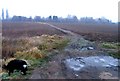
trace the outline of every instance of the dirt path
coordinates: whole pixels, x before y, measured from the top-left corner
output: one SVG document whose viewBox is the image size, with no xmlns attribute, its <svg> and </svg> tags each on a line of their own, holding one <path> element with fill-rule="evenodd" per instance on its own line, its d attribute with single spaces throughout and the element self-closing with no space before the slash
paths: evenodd
<svg viewBox="0 0 120 81">
<path fill-rule="evenodd" d="M 102 52 L 98 46 L 94 43 L 86 40 L 81 36 L 70 31 L 62 29 L 58 27 L 48 23 L 42 23 L 48 25 L 49 25 L 49 26 L 58 30 L 69 35 L 65 36 L 68 37 L 71 41 L 65 49 L 61 51 L 56 50 L 53 52 L 54 56 L 52 56 L 49 62 L 40 67 L 36 67 L 33 71 L 31 77 L 30 75 L 30 79 L 98 79 L 102 78 L 102 79 L 106 78 L 109 79 L 113 78 L 111 79 L 116 79 L 117 77 L 116 71 L 115 70 L 111 71 L 111 69 L 91 67 L 88 67 L 80 72 L 78 71 L 79 73 L 74 72 L 74 71 L 67 68 L 64 63 L 64 60 L 67 59 L 75 57 L 92 56 L 94 56 L 104 54 L 104 52 Z M 83 49 L 86 51 L 81 51 L 78 49 L 83 47 L 84 46 L 90 46 L 94 48 L 93 50 L 89 50 Z M 116 76 L 113 76 L 114 75 Z"/>
</svg>

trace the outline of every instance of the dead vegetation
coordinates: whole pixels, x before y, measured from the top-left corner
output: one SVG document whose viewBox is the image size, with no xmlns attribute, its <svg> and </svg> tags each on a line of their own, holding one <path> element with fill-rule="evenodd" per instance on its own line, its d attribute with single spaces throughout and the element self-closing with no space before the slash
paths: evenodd
<svg viewBox="0 0 120 81">
<path fill-rule="evenodd" d="M 13 58 L 14 58 L 27 60 L 32 67 L 30 68 L 35 68 L 33 67 L 41 63 L 38 62 L 46 60 L 46 57 L 49 57 L 49 53 L 55 50 L 60 50 L 64 48 L 67 44 L 69 41 L 68 39 L 63 36 L 55 35 L 40 35 L 42 36 L 28 37 L 24 38 L 12 39 L 7 39 L 7 38 L 5 39 L 4 37 L 3 42 L 3 46 L 2 50 L 3 48 L 2 52 L 3 60 L 5 57 L 6 61 L 4 59 L 3 64 L 7 65 L 6 64 L 11 60 L 7 60 Z M 4 78 L 4 75 L 3 76 Z"/>
<path fill-rule="evenodd" d="M 3 42 L 2 47 L 3 45 L 2 52 L 2 56 L 3 58 L 7 58 L 14 57 L 16 54 L 16 57 L 21 58 L 19 57 L 25 56 L 27 58 L 30 56 L 32 58 L 35 56 L 36 58 L 41 57 L 42 57 L 42 53 L 51 51 L 55 49 L 59 49 L 62 48 L 67 44 L 68 40 L 69 39 L 66 39 L 62 36 L 55 35 L 49 36 L 51 35 L 41 35 L 43 36 L 38 36 L 32 37 L 28 38 L 30 37 L 15 39 L 3 39 Z M 33 57 L 32 56 L 33 54 Z"/>
</svg>

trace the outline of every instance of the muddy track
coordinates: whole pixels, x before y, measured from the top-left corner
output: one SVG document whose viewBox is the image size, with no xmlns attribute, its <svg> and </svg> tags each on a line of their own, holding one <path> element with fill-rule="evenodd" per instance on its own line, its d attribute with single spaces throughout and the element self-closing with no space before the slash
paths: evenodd
<svg viewBox="0 0 120 81">
<path fill-rule="evenodd" d="M 67 69 L 64 63 L 62 62 L 66 59 L 75 57 L 90 56 L 95 56 L 99 54 L 104 54 L 104 52 L 100 50 L 100 48 L 94 43 L 84 39 L 83 37 L 79 35 L 68 30 L 65 30 L 51 24 L 47 23 L 42 23 L 48 25 L 50 26 L 48 27 L 54 28 L 68 35 L 65 36 L 71 40 L 71 42 L 67 45 L 69 46 L 67 46 L 61 51 L 56 51 L 56 50 L 53 52 L 54 56 L 52 56 L 49 62 L 40 67 L 36 67 L 33 71 L 31 77 L 30 75 L 30 79 L 100 79 L 99 75 L 105 71 L 108 71 L 107 75 L 110 75 L 114 74 L 115 76 L 107 76 L 108 78 L 109 79 L 114 78 L 112 79 L 116 79 L 117 74 L 116 76 L 116 74 L 115 71 L 109 71 L 112 69 L 101 69 L 93 67 L 94 68 L 89 67 L 79 73 L 79 75 L 74 72 L 74 71 Z M 79 51 L 79 47 L 80 48 L 83 46 L 91 46 L 95 48 L 94 50 Z M 107 78 L 105 77 L 104 77 L 102 78 Z"/>
</svg>

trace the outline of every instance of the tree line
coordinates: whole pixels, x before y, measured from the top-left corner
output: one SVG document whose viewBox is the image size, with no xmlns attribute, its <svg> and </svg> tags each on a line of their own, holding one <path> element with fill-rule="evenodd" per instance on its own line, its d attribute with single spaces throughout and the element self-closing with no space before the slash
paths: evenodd
<svg viewBox="0 0 120 81">
<path fill-rule="evenodd" d="M 56 16 L 49 16 L 45 18 L 46 17 L 36 16 L 34 18 L 30 17 L 20 16 L 14 16 L 10 18 L 2 19 L 3 22 L 11 21 L 12 22 L 28 22 L 26 21 L 33 22 L 60 22 L 64 23 L 65 22 L 70 22 L 70 23 L 74 22 L 72 23 L 76 22 L 89 23 L 114 23 L 110 20 L 105 18 L 104 17 L 95 19 L 92 17 L 83 17 L 79 19 L 78 20 L 77 16 L 71 16 L 69 15 L 65 18 L 64 18 Z"/>
</svg>

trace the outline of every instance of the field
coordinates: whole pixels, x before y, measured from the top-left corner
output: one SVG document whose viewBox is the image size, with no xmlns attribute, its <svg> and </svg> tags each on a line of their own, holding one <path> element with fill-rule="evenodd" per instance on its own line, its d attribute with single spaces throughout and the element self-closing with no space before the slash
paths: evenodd
<svg viewBox="0 0 120 81">
<path fill-rule="evenodd" d="M 118 25 L 116 24 L 89 24 L 75 23 L 51 23 L 59 27 L 64 29 L 69 30 L 76 33 L 81 35 L 86 39 L 92 41 L 100 41 L 98 42 L 102 41 L 113 42 L 117 42 L 118 40 Z"/>
<path fill-rule="evenodd" d="M 39 36 L 43 34 L 47 34 L 52 35 L 56 34 L 60 35 L 64 34 L 62 32 L 58 31 L 55 29 L 53 29 L 49 27 L 46 25 L 38 23 L 34 23 L 30 22 L 32 23 L 26 22 L 27 23 L 23 22 L 16 23 L 18 22 L 14 23 L 10 22 L 5 22 L 7 23 L 2 23 L 2 35 L 3 37 L 7 37 L 10 38 L 8 37 L 13 38 L 24 37 Z"/>
<path fill-rule="evenodd" d="M 20 46 L 22 46 L 28 41 L 24 40 L 23 39 L 23 38 L 28 37 L 40 36 L 44 34 L 51 35 L 64 35 L 66 34 L 54 28 L 49 27 L 49 25 L 41 23 L 37 23 L 31 22 L 33 23 L 25 22 L 5 22 L 3 23 L 2 24 L 2 33 L 3 41 L 2 46 L 3 44 L 3 48 L 2 52 L 3 56 L 7 56 L 8 55 L 12 56 L 12 55 L 15 51 L 19 49 L 20 51 Z M 66 30 L 69 30 L 73 32 L 83 36 L 86 39 L 91 41 L 104 42 L 117 42 L 118 40 L 118 28 L 116 24 L 89 24 L 73 23 L 51 23 L 54 24 L 56 26 Z M 22 38 L 22 39 L 18 41 L 19 40 L 13 40 L 18 38 Z M 19 44 L 19 48 L 18 46 Z"/>
<path fill-rule="evenodd" d="M 54 73 L 58 71 L 59 72 L 61 72 L 61 69 L 59 69 L 60 67 L 63 69 L 61 66 L 61 60 L 68 57 L 68 56 L 72 57 L 77 56 L 76 53 L 80 54 L 78 55 L 80 56 L 93 55 L 99 53 L 99 51 L 106 52 L 110 52 L 111 56 L 116 57 L 120 57 L 120 55 L 116 54 L 118 53 L 118 48 L 120 45 L 116 42 L 118 42 L 118 28 L 116 24 L 91 24 L 71 23 L 50 23 L 51 25 L 44 23 L 38 22 L 40 23 L 32 22 L 3 22 L 2 25 L 2 60 L 5 59 L 9 60 L 11 58 L 25 59 L 26 60 L 32 65 L 29 69 L 28 76 L 22 76 L 18 73 L 11 75 L 13 76 L 8 77 L 7 73 L 3 75 L 3 78 L 6 79 L 11 78 L 15 78 L 19 79 L 22 77 L 23 79 L 27 77 L 37 76 L 39 77 L 38 73 L 36 72 L 40 72 L 41 75 L 44 75 L 41 73 L 46 73 L 43 78 L 46 78 L 47 75 L 48 77 L 47 78 L 51 78 L 51 77 L 55 78 L 54 75 L 50 75 L 48 72 L 49 70 Z M 93 48 L 94 46 L 96 47 L 95 51 L 93 50 L 90 51 L 92 52 L 87 51 L 82 53 L 75 50 L 73 49 L 80 49 L 80 46 L 84 44 L 87 45 L 92 44 Z M 70 31 L 75 34 L 73 36 L 68 33 L 67 34 L 59 29 L 52 27 L 53 26 L 52 25 L 60 28 L 64 30 Z M 43 63 L 48 64 L 43 67 L 45 68 L 40 68 Z M 63 50 L 66 46 L 69 52 L 66 52 Z M 78 35 L 82 35 L 85 39 L 81 39 Z M 35 69 L 35 74 L 31 72 L 37 67 L 39 68 L 37 69 Z M 51 67 L 55 67 L 53 66 L 57 67 L 53 70 L 52 71 Z M 65 74 L 61 75 L 58 75 L 58 78 L 64 75 Z M 50 58 L 52 60 L 47 60 Z M 58 65 L 55 64 L 58 63 Z M 69 73 L 68 76 L 70 76 Z M 73 47 L 68 47 L 71 46 Z M 73 50 L 70 49 L 72 48 Z M 52 65 L 50 64 L 53 63 Z M 112 49 L 112 53 L 111 51 Z"/>
<path fill-rule="evenodd" d="M 66 29 L 81 35 L 85 37 L 83 38 L 85 38 L 92 41 L 102 41 L 113 42 L 117 42 L 118 40 L 118 25 L 116 24 L 86 24 L 76 23 L 78 24 L 74 23 L 76 24 L 72 23 L 74 24 L 70 23 L 51 23 L 61 28 Z M 12 37 L 17 38 L 15 37 L 34 36 L 38 36 L 44 34 L 55 35 L 53 34 L 64 35 L 62 32 L 58 31 L 55 29 L 51 28 L 47 25 L 38 23 L 26 23 L 22 22 L 24 23 L 3 23 L 2 26 L 3 26 L 2 31 L 3 37 Z"/>
</svg>

